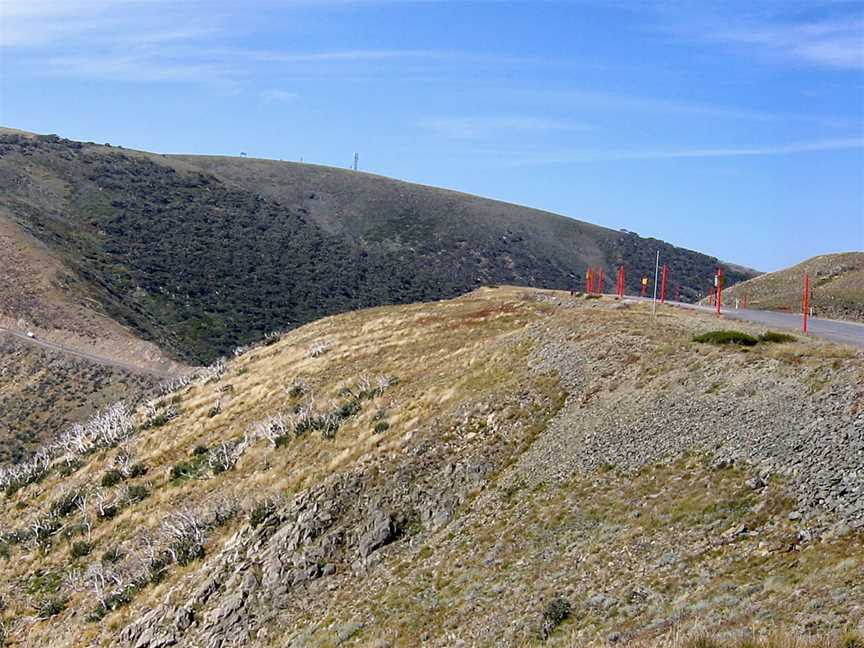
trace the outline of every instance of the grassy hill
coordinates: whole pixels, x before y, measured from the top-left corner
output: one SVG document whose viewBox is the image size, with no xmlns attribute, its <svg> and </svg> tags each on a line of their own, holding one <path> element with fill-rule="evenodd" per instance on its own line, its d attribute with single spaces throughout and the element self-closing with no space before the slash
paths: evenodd
<svg viewBox="0 0 864 648">
<path fill-rule="evenodd" d="M 821 255 L 807 260 L 797 265 L 780 271 L 765 274 L 734 286 L 725 293 L 730 301 L 723 300 L 728 304 L 747 296 L 749 308 L 800 312 L 802 307 L 804 273 L 809 272 L 811 285 L 811 304 L 815 316 L 864 322 L 864 251 Z"/>
<path fill-rule="evenodd" d="M 19 228 L 36 239 L 62 263 L 71 289 L 96 304 L 102 313 L 186 361 L 205 362 L 263 337 L 268 331 L 288 329 L 322 316 L 362 307 L 452 297 L 483 285 L 503 283 L 577 289 L 588 265 L 605 267 L 607 289 L 611 289 L 616 264 L 626 263 L 631 291 L 642 273 L 652 272 L 655 250 L 660 248 L 685 299 L 694 299 L 708 287 L 717 259 L 649 239 L 518 206 L 344 170 L 260 160 L 157 155 L 45 136 L 8 132 L 0 135 L 0 209 Z M 745 271 L 731 271 L 731 282 L 753 276 Z"/>
<path fill-rule="evenodd" d="M 145 407 L 111 409 L 83 430 L 78 440 L 13 473 L 0 473 L 0 630 L 8 647 L 122 646 L 367 647 L 535 646 L 648 645 L 700 648 L 726 646 L 858 646 L 864 596 L 864 525 L 861 417 L 864 352 L 811 339 L 728 348 L 695 342 L 693 337 L 717 327 L 715 317 L 661 306 L 654 320 L 649 306 L 514 287 L 478 290 L 455 300 L 368 309 L 315 321 L 178 382 Z M 742 323 L 745 333 L 764 331 Z"/>
</svg>

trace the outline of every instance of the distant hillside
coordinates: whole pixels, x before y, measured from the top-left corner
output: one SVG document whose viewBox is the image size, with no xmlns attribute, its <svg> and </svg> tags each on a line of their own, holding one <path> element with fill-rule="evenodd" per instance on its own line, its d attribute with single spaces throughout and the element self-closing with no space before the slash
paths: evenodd
<svg viewBox="0 0 864 648">
<path fill-rule="evenodd" d="M 581 289 L 586 266 L 603 266 L 610 290 L 616 264 L 627 264 L 629 289 L 635 292 L 639 275 L 651 273 L 657 248 L 671 267 L 673 285 L 681 284 L 682 299 L 694 300 L 707 290 L 717 259 L 657 241 L 524 207 L 345 170 L 262 160 L 156 155 L 44 136 L 7 132 L 0 136 L 0 206 L 16 225 L 43 243 L 62 263 L 77 294 L 93 299 L 99 311 L 184 359 L 203 363 L 276 329 L 287 329 L 325 315 L 368 306 L 452 297 L 488 283 Z M 745 271 L 729 271 L 730 282 L 753 276 Z"/>
<path fill-rule="evenodd" d="M 802 308 L 804 272 L 809 272 L 811 284 L 811 303 L 815 316 L 864 322 L 864 252 L 850 252 L 816 256 L 788 269 L 762 275 L 734 286 L 727 291 L 723 302 L 729 304 L 736 298 L 742 299 L 746 295 L 748 308 L 799 312 Z"/>
<path fill-rule="evenodd" d="M 60 353 L 43 349 L 0 333 L 0 466 L 9 461 L 17 462 L 29 457 L 36 448 L 54 439 L 72 424 L 86 422 L 97 411 L 118 400 L 135 402 L 156 388 L 160 380 L 151 375 L 134 373 Z"/>
</svg>

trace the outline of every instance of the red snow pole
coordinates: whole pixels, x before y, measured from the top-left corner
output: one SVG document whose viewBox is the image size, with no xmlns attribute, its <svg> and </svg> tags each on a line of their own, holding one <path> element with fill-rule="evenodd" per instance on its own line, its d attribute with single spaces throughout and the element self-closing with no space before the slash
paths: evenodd
<svg viewBox="0 0 864 648">
<path fill-rule="evenodd" d="M 603 272 L 602 268 L 598 268 L 598 273 L 597 290 L 598 294 L 603 294 L 604 287 L 603 286 Z"/>
<path fill-rule="evenodd" d="M 722 267 L 718 267 L 717 271 L 716 280 L 717 285 L 716 300 L 716 312 L 719 317 L 721 313 L 723 281 L 724 281 L 723 271 Z"/>
<path fill-rule="evenodd" d="M 809 300 L 809 272 L 804 272 L 804 286 L 803 309 L 803 329 L 804 335 L 808 333 Z"/>
<path fill-rule="evenodd" d="M 661 293 L 661 303 L 665 303 L 666 299 L 666 289 L 667 281 L 668 267 L 665 263 L 662 268 Z"/>
<path fill-rule="evenodd" d="M 644 275 L 641 281 L 641 297 L 645 298 L 647 294 L 648 282 L 648 277 Z"/>
</svg>

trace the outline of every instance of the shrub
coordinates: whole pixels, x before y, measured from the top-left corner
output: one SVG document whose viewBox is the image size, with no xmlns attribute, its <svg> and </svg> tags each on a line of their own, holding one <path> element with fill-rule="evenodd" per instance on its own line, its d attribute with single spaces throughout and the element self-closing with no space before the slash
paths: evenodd
<svg viewBox="0 0 864 648">
<path fill-rule="evenodd" d="M 839 644 L 840 648 L 864 648 L 864 639 L 856 631 L 850 631 L 841 636 Z"/>
<path fill-rule="evenodd" d="M 0 541 L 0 557 L 8 561 L 11 557 L 11 548 L 8 542 L 4 541 Z"/>
<path fill-rule="evenodd" d="M 140 502 L 150 495 L 150 491 L 143 485 L 133 485 L 128 488 L 124 500 L 124 502 L 128 504 Z"/>
<path fill-rule="evenodd" d="M 204 445 L 197 445 L 192 452 L 193 456 L 205 455 L 209 452 L 209 448 Z"/>
<path fill-rule="evenodd" d="M 37 608 L 37 616 L 41 619 L 47 619 L 59 614 L 65 609 L 67 602 L 66 596 L 56 596 L 54 597 L 49 597 L 41 601 Z"/>
<path fill-rule="evenodd" d="M 103 474 L 101 481 L 101 485 L 106 488 L 110 488 L 123 481 L 124 477 L 122 473 L 118 470 L 110 469 Z"/>
<path fill-rule="evenodd" d="M 718 330 L 704 333 L 693 338 L 693 341 L 700 343 L 707 343 L 721 345 L 728 344 L 742 346 L 754 346 L 758 343 L 758 339 L 744 332 L 731 330 Z"/>
<path fill-rule="evenodd" d="M 111 519 L 117 515 L 118 511 L 118 507 L 116 503 L 112 502 L 108 502 L 102 506 L 97 509 L 97 517 L 100 519 Z"/>
<path fill-rule="evenodd" d="M 362 407 L 359 399 L 353 398 L 341 405 L 337 411 L 338 415 L 341 419 L 345 419 L 355 415 L 361 411 Z"/>
<path fill-rule="evenodd" d="M 296 380 L 291 386 L 288 390 L 289 397 L 294 398 L 298 398 L 304 395 L 308 392 L 308 388 L 304 381 L 300 380 Z"/>
<path fill-rule="evenodd" d="M 50 544 L 50 538 L 61 529 L 62 524 L 59 518 L 50 515 L 44 518 L 41 518 L 34 523 L 34 536 L 38 544 L 43 545 Z"/>
<path fill-rule="evenodd" d="M 83 465 L 81 461 L 77 459 L 73 459 L 65 462 L 60 468 L 59 472 L 61 476 L 68 477 L 75 473 L 79 468 Z"/>
<path fill-rule="evenodd" d="M 104 563 L 117 563 L 125 556 L 118 546 L 114 546 L 103 553 L 100 560 Z"/>
<path fill-rule="evenodd" d="M 380 421 L 374 425 L 374 433 L 378 434 L 382 433 L 388 429 L 389 429 L 389 423 L 385 421 Z"/>
<path fill-rule="evenodd" d="M 759 336 L 758 340 L 762 343 L 787 343 L 796 341 L 795 337 L 791 335 L 783 333 L 769 331 Z"/>
<path fill-rule="evenodd" d="M 205 551 L 203 545 L 191 539 L 186 539 L 173 544 L 172 548 L 176 553 L 176 561 L 179 565 L 184 566 L 189 564 L 196 560 L 204 557 Z"/>
<path fill-rule="evenodd" d="M 542 617 L 540 631 L 540 638 L 544 641 L 549 638 L 554 631 L 559 626 L 570 616 L 572 609 L 570 602 L 563 597 L 557 596 L 552 599 L 546 606 L 543 612 Z"/>
<path fill-rule="evenodd" d="M 88 556 L 92 551 L 93 547 L 92 543 L 85 541 L 78 541 L 73 543 L 70 552 L 71 557 L 74 559 Z"/>
<path fill-rule="evenodd" d="M 58 517 L 64 517 L 75 511 L 82 500 L 82 496 L 79 491 L 75 490 L 64 493 L 56 500 L 51 504 L 51 515 Z"/>
<path fill-rule="evenodd" d="M 276 508 L 274 503 L 270 499 L 257 503 L 250 513 L 249 520 L 251 526 L 255 528 L 263 523 L 275 513 Z"/>
<path fill-rule="evenodd" d="M 164 410 L 154 413 L 147 419 L 143 425 L 143 429 L 149 429 L 159 427 L 167 423 L 180 414 L 174 405 L 168 405 Z"/>
<path fill-rule="evenodd" d="M 180 480 L 190 478 L 194 473 L 192 466 L 188 463 L 182 462 L 181 463 L 174 465 L 171 470 L 171 480 Z"/>
<path fill-rule="evenodd" d="M 134 478 L 145 475 L 147 471 L 147 468 L 145 464 L 139 462 L 132 465 L 129 470 L 128 477 L 130 478 Z"/>
</svg>

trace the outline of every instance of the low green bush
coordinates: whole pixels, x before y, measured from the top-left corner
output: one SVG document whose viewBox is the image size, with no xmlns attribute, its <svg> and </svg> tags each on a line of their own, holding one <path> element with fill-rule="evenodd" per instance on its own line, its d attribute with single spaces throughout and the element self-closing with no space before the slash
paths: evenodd
<svg viewBox="0 0 864 648">
<path fill-rule="evenodd" d="M 70 552 L 70 554 L 73 559 L 89 556 L 93 549 L 92 543 L 85 541 L 78 541 L 73 543 Z"/>
<path fill-rule="evenodd" d="M 150 491 L 143 485 L 133 485 L 129 487 L 125 497 L 124 504 L 130 504 L 142 501 L 150 495 Z"/>
<path fill-rule="evenodd" d="M 206 445 L 197 445 L 192 452 L 192 459 L 187 462 L 181 462 L 173 466 L 171 470 L 171 480 L 180 480 L 189 479 L 198 476 L 207 466 L 207 462 L 210 450 Z"/>
<path fill-rule="evenodd" d="M 41 619 L 47 619 L 59 614 L 65 609 L 67 602 L 67 598 L 64 596 L 57 596 L 53 597 L 49 597 L 42 600 L 37 607 L 37 616 Z"/>
<path fill-rule="evenodd" d="M 114 469 L 110 469 L 103 474 L 101 481 L 101 485 L 106 488 L 110 488 L 123 481 L 125 476 L 119 471 Z"/>
<path fill-rule="evenodd" d="M 171 480 L 179 480 L 186 479 L 194 475 L 193 467 L 188 463 L 182 462 L 171 467 Z"/>
<path fill-rule="evenodd" d="M 760 341 L 756 337 L 740 331 L 730 330 L 718 330 L 711 331 L 698 335 L 693 338 L 693 342 L 721 345 L 754 346 Z"/>
<path fill-rule="evenodd" d="M 758 339 L 760 343 L 787 343 L 797 341 L 796 337 L 788 334 L 770 331 L 769 331 L 760 335 Z"/>
<path fill-rule="evenodd" d="M 542 617 L 540 631 L 540 638 L 544 641 L 548 639 L 558 626 L 559 626 L 570 616 L 572 609 L 570 602 L 565 598 L 558 596 L 549 601 L 543 612 Z"/>
</svg>

